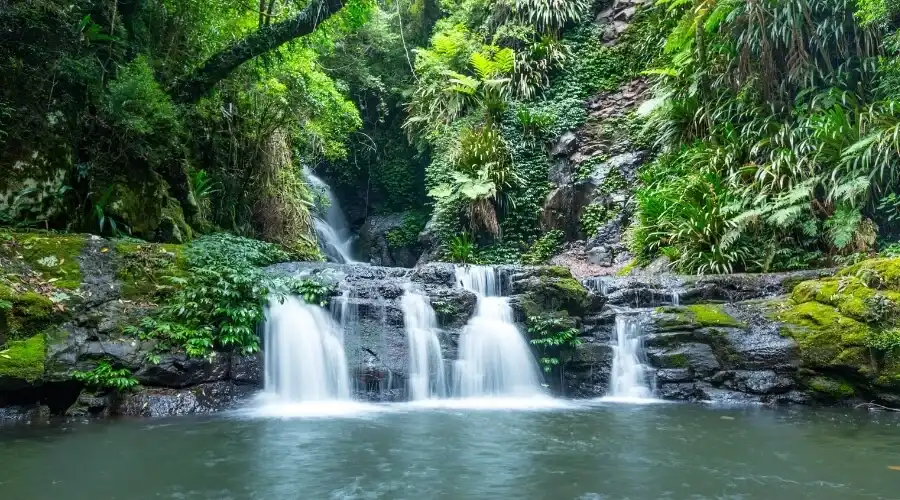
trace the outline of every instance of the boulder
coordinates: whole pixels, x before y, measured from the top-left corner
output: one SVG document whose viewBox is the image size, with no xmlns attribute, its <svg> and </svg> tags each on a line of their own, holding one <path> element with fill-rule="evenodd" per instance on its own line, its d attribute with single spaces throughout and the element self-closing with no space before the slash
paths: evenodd
<svg viewBox="0 0 900 500">
<path fill-rule="evenodd" d="M 414 267 L 422 253 L 422 248 L 418 240 L 419 231 L 407 228 L 408 220 L 413 214 L 404 212 L 392 214 L 369 216 L 360 230 L 359 237 L 359 247 L 364 258 L 372 264 L 380 266 L 399 267 Z"/>
</svg>

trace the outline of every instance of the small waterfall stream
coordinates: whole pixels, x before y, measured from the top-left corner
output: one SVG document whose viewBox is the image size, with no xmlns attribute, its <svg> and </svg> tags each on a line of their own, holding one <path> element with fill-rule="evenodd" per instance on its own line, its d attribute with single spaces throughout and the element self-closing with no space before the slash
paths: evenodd
<svg viewBox="0 0 900 500">
<path fill-rule="evenodd" d="M 410 353 L 409 360 L 408 385 L 411 401 L 446 397 L 447 392 L 445 368 L 438 333 L 437 319 L 427 296 L 408 285 L 401 299 L 401 305 Z"/>
<path fill-rule="evenodd" d="M 456 364 L 456 393 L 463 398 L 471 398 L 491 396 L 516 397 L 529 397 L 542 395 L 540 371 L 527 342 L 515 326 L 512 309 L 507 298 L 502 296 L 500 282 L 495 268 L 484 266 L 456 266 L 456 277 L 463 287 L 477 294 L 477 304 L 475 314 L 466 326 L 460 338 L 459 358 Z"/>
<path fill-rule="evenodd" d="M 313 217 L 313 221 L 322 251 L 332 260 L 339 263 L 351 263 L 358 262 L 353 258 L 352 249 L 355 238 L 351 233 L 337 199 L 330 187 L 321 179 L 305 168 L 304 172 L 311 185 L 320 192 L 325 199 L 326 206 L 322 206 L 318 208 L 319 215 Z"/>
<path fill-rule="evenodd" d="M 286 403 L 300 403 L 350 400 L 350 383 L 347 361 L 340 329 L 325 309 L 307 304 L 297 297 L 285 297 L 283 302 L 273 299 L 268 306 L 265 327 L 265 391 Z"/>
<path fill-rule="evenodd" d="M 641 402 L 653 400 L 653 394 L 652 383 L 647 381 L 646 368 L 642 362 L 643 352 L 643 343 L 641 321 L 638 315 L 617 314 L 615 319 L 616 344 L 614 348 L 614 354 L 608 395 L 604 399 L 609 401 L 632 402 Z"/>
</svg>

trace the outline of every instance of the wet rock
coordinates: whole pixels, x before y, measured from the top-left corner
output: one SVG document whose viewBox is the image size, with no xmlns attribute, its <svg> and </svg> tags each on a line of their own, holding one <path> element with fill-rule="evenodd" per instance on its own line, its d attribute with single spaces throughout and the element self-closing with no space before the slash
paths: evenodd
<svg viewBox="0 0 900 500">
<path fill-rule="evenodd" d="M 99 394 L 87 391 L 83 391 L 77 398 L 75 403 L 66 410 L 65 415 L 71 417 L 104 416 L 109 416 L 114 402 L 112 396 Z"/>
<path fill-rule="evenodd" d="M 49 407 L 45 405 L 14 405 L 12 406 L 0 407 L 0 422 L 32 422 L 45 421 L 50 418 L 51 414 Z"/>
<path fill-rule="evenodd" d="M 235 354 L 231 356 L 231 361 L 229 373 L 229 377 L 234 383 L 261 386 L 263 382 L 263 353 L 259 352 L 251 355 L 241 355 Z"/>
<path fill-rule="evenodd" d="M 117 414 L 129 416 L 158 417 L 208 413 L 234 408 L 246 404 L 250 398 L 256 391 L 254 387 L 236 384 L 225 381 L 221 381 L 194 386 L 183 389 L 159 388 L 145 388 L 132 392 L 124 394 L 121 401 L 116 409 Z"/>
<path fill-rule="evenodd" d="M 432 307 L 437 315 L 438 323 L 441 327 L 458 328 L 463 327 L 473 315 L 476 307 L 477 299 L 474 293 L 468 291 L 460 288 L 440 288 L 434 287 L 426 291 L 430 299 Z"/>
<path fill-rule="evenodd" d="M 375 265 L 393 267 L 406 267 L 410 268 L 414 266 L 422 253 L 422 248 L 419 244 L 418 239 L 405 243 L 399 247 L 394 244 L 396 240 L 392 240 L 389 236 L 391 232 L 401 230 L 404 226 L 408 213 L 403 212 L 393 214 L 369 216 L 360 230 L 358 245 L 366 261 Z"/>
<path fill-rule="evenodd" d="M 779 367 L 795 367 L 799 365 L 800 359 L 797 343 L 792 339 L 780 335 L 777 324 L 771 322 L 767 324 L 757 323 L 744 330 L 728 330 L 725 336 L 730 361 L 729 367 L 745 369 L 755 369 Z"/>
<path fill-rule="evenodd" d="M 554 156 L 569 156 L 577 147 L 577 137 L 575 133 L 571 132 L 567 132 L 561 136 L 551 148 L 551 154 Z"/>
<path fill-rule="evenodd" d="M 702 401 L 707 399 L 706 393 L 695 384 L 690 382 L 677 382 L 675 383 L 662 383 L 657 388 L 657 395 L 662 399 L 684 401 Z"/>
<path fill-rule="evenodd" d="M 430 263 L 415 269 L 411 277 L 412 281 L 428 285 L 437 285 L 449 287 L 455 287 L 459 285 L 456 282 L 455 266 L 453 264 L 441 263 Z"/>
<path fill-rule="evenodd" d="M 78 258 L 82 275 L 82 298 L 85 307 L 95 306 L 118 298 L 120 293 L 120 284 L 116 278 L 116 269 L 113 254 L 110 250 L 111 242 L 92 234 L 86 240 L 84 249 Z"/>
<path fill-rule="evenodd" d="M 716 373 L 712 378 L 712 382 L 723 386 L 727 388 L 747 393 L 764 395 L 763 394 L 785 393 L 789 391 L 793 388 L 793 380 L 789 377 L 770 370 L 755 371 L 749 370 L 736 370 L 734 371 L 725 371 Z"/>
<path fill-rule="evenodd" d="M 192 358 L 180 353 L 162 355 L 156 364 L 148 363 L 135 373 L 135 377 L 142 385 L 179 388 L 227 379 L 231 365 L 230 355 L 226 353 L 214 353 L 210 358 Z"/>
<path fill-rule="evenodd" d="M 690 369 L 682 368 L 670 368 L 668 369 L 661 369 L 656 371 L 656 378 L 658 382 L 662 383 L 683 382 L 692 381 L 694 377 Z"/>
<path fill-rule="evenodd" d="M 694 373 L 701 376 L 710 374 L 720 369 L 720 364 L 710 346 L 706 344 L 696 343 L 685 343 L 673 348 L 665 349 L 656 348 L 647 350 L 647 354 L 652 366 L 662 368 L 682 368 L 689 369 Z"/>
<path fill-rule="evenodd" d="M 744 274 L 697 276 L 685 276 L 664 274 L 650 274 L 642 272 L 626 277 L 613 278 L 608 281 L 608 298 L 610 303 L 616 305 L 631 305 L 641 307 L 653 307 L 672 304 L 672 291 L 678 291 L 681 305 L 716 302 L 738 302 L 781 295 L 789 292 L 793 286 L 801 281 L 833 273 L 833 270 L 819 270 L 766 274 Z"/>
</svg>

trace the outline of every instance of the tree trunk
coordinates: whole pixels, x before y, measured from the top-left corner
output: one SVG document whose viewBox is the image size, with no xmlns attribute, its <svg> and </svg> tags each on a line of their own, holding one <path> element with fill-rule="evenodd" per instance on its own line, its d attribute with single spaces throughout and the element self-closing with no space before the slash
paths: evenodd
<svg viewBox="0 0 900 500">
<path fill-rule="evenodd" d="M 313 32 L 316 27 L 342 8 L 347 0 L 314 0 L 312 3 L 292 18 L 262 28 L 213 55 L 191 73 L 179 79 L 170 89 L 170 93 L 176 101 L 184 103 L 195 102 L 206 94 L 220 81 L 227 77 L 242 64 L 258 56 L 273 50 L 288 42 Z"/>
</svg>

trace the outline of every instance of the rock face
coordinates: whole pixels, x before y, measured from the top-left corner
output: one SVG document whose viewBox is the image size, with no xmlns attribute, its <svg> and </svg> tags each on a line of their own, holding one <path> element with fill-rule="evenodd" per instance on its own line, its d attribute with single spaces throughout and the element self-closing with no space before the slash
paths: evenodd
<svg viewBox="0 0 900 500">
<path fill-rule="evenodd" d="M 410 215 L 406 213 L 387 214 L 368 217 L 360 230 L 359 239 L 359 247 L 364 258 L 372 265 L 394 267 L 414 267 L 422 254 L 422 247 L 418 240 L 418 231 L 410 231 L 410 235 L 404 232 L 406 221 Z"/>
<path fill-rule="evenodd" d="M 704 277 L 638 276 L 590 283 L 596 292 L 584 321 L 583 342 L 572 362 L 565 366 L 568 388 L 575 396 L 599 396 L 607 393 L 615 334 L 614 317 L 617 312 L 642 315 L 646 362 L 660 398 L 682 400 L 752 403 L 851 404 L 874 402 L 895 407 L 900 401 L 900 359 L 894 347 L 900 340 L 894 326 L 900 314 L 896 300 L 900 300 L 900 259 L 874 259 L 838 272 L 836 277 L 821 277 L 835 272 L 827 270 L 761 275 L 737 275 Z M 680 306 L 672 306 L 674 289 L 679 291 Z"/>
</svg>

